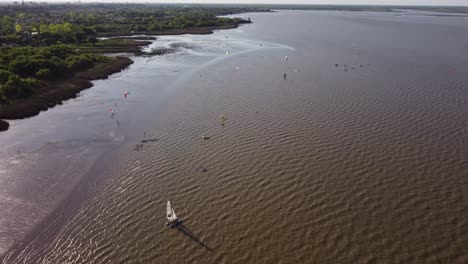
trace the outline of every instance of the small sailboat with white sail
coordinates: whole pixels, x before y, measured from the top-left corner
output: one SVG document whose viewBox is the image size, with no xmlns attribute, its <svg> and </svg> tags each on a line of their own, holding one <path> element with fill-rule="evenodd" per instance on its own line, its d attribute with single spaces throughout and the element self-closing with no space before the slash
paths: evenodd
<svg viewBox="0 0 468 264">
<path fill-rule="evenodd" d="M 168 226 L 172 228 L 176 227 L 177 225 L 181 223 L 181 222 L 177 217 L 171 204 L 169 200 L 167 203 L 167 218 L 169 222 L 165 224 Z"/>
</svg>

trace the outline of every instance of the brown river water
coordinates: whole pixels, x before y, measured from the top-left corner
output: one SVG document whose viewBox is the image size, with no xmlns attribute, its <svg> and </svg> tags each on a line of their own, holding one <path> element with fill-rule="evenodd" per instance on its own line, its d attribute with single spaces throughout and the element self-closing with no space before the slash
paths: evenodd
<svg viewBox="0 0 468 264">
<path fill-rule="evenodd" d="M 161 37 L 151 46 L 179 46 L 178 53 L 157 57 L 137 57 L 129 69 L 100 81 L 77 98 L 29 119 L 13 121 L 10 130 L 0 134 L 0 257 L 1 263 L 468 263 L 468 163 L 467 159 L 468 95 L 468 17 L 442 17 L 423 12 L 371 13 L 365 12 L 282 11 L 274 13 L 242 14 L 253 19 L 254 24 L 202 36 L 185 35 Z M 177 214 L 185 222 L 176 230 L 165 226 L 166 200 L 171 201 Z M 123 97 L 124 91 L 131 91 L 127 99 Z M 227 117 L 223 126 L 219 115 Z"/>
</svg>

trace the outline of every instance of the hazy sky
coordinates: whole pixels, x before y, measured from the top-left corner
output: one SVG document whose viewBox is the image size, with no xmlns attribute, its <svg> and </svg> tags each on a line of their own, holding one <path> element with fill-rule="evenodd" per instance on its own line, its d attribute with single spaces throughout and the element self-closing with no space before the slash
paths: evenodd
<svg viewBox="0 0 468 264">
<path fill-rule="evenodd" d="M 468 0 L 81 0 L 81 2 L 140 2 L 163 3 L 248 3 L 254 4 L 259 3 L 282 4 L 344 4 L 348 5 L 352 4 L 375 5 L 447 5 L 468 6 Z M 37 2 L 47 1 L 50 2 L 76 2 L 79 0 L 25 0 L 26 3 L 30 1 Z M 15 1 L 22 1 L 20 0 L 8 0 L 8 2 Z M 4 2 L 6 0 L 0 0 L 0 2 Z"/>
<path fill-rule="evenodd" d="M 184 0 L 161 0 L 157 2 L 167 2 L 202 3 L 263 3 L 286 4 L 355 4 L 378 5 L 451 5 L 468 6 L 468 0 Z"/>
<path fill-rule="evenodd" d="M 377 5 L 449 5 L 468 6 L 468 0 L 136 0 L 128 0 L 129 2 L 148 2 L 181 3 L 253 3 L 251 4 L 258 3 L 285 4 L 354 4 Z M 102 1 L 86 0 L 82 0 L 82 2 L 106 2 L 112 0 Z M 69 0 L 67 1 L 73 2 L 73 0 Z M 126 2 L 126 0 L 119 0 Z M 66 1 L 68 0 L 61 0 Z"/>
</svg>

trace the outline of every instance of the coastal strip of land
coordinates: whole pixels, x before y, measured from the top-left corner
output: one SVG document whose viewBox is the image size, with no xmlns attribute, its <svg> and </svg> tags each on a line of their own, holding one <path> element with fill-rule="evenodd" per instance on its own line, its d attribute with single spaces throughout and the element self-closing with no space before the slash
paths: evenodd
<svg viewBox="0 0 468 264">
<path fill-rule="evenodd" d="M 99 37 L 113 37 L 123 36 L 146 35 L 152 35 L 156 36 L 161 35 L 171 35 L 194 34 L 212 34 L 214 30 L 220 30 L 237 28 L 240 24 L 251 23 L 251 21 L 241 21 L 243 22 L 232 24 L 223 25 L 217 26 L 193 27 L 176 29 L 170 29 L 158 31 L 146 30 L 148 31 L 120 32 L 103 32 L 98 34 Z M 140 40 L 144 40 L 144 37 L 141 37 Z"/>
<path fill-rule="evenodd" d="M 62 5 L 8 6 L 0 11 L 3 18 L 0 22 L 0 27 L 5 32 L 0 38 L 1 45 L 0 52 L 0 119 L 21 119 L 33 116 L 68 99 L 76 97 L 79 92 L 92 86 L 91 80 L 103 79 L 126 68 L 134 62 L 128 57 L 112 57 L 101 55 L 112 53 L 126 53 L 149 56 L 162 55 L 174 52 L 174 48 L 162 48 L 143 53 L 142 47 L 149 45 L 159 35 L 202 34 L 209 34 L 218 29 L 231 29 L 245 23 L 251 23 L 250 19 L 220 17 L 219 16 L 237 13 L 269 10 L 246 8 L 200 8 L 188 9 L 177 7 L 136 5 L 132 11 L 118 12 L 119 6 L 109 4 L 96 6 L 84 5 L 72 10 L 67 6 Z M 9 126 L 8 121 L 2 120 L 0 124 L 0 131 L 8 130 Z"/>
<path fill-rule="evenodd" d="M 0 119 L 20 119 L 36 115 L 41 111 L 45 110 L 58 104 L 62 104 L 62 101 L 76 97 L 78 93 L 85 89 L 92 87 L 91 80 L 104 79 L 108 77 L 108 76 L 124 69 L 134 62 L 130 59 L 125 57 L 117 57 L 115 58 L 109 58 L 109 61 L 95 64 L 90 68 L 84 71 L 78 72 L 71 78 L 64 80 L 50 81 L 44 82 L 42 86 L 31 96 L 21 100 L 19 100 L 11 104 L 0 105 Z M 4 130 L 8 129 L 8 125 L 3 125 Z M 6 121 L 0 123 L 8 124 Z"/>
</svg>

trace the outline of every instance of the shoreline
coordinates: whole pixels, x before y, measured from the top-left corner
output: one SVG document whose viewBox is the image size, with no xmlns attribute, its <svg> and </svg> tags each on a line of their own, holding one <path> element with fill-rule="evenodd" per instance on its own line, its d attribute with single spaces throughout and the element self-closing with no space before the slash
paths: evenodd
<svg viewBox="0 0 468 264">
<path fill-rule="evenodd" d="M 114 164 L 114 160 L 118 160 L 121 156 L 129 150 L 134 151 L 129 147 L 122 143 L 110 143 L 102 146 L 99 153 L 89 158 L 92 165 L 83 167 L 79 164 L 74 167 L 81 166 L 75 171 L 69 171 L 67 168 L 67 174 L 78 174 L 78 177 L 73 178 L 77 181 L 72 183 L 71 190 L 67 192 L 62 200 L 34 224 L 25 228 L 24 234 L 18 240 L 11 244 L 7 243 L 4 251 L 0 253 L 0 263 L 13 259 L 27 249 L 31 244 L 25 241 L 41 240 L 46 244 L 50 238 L 47 233 L 52 230 L 63 225 L 65 221 L 71 219 L 79 208 L 84 205 L 95 191 L 110 177 L 109 172 L 114 167 L 108 164 Z M 73 77 L 50 84 L 56 86 L 59 90 L 66 90 L 66 95 L 58 100 L 49 98 L 47 92 L 43 93 L 40 104 L 39 109 L 34 112 L 29 113 L 28 117 L 34 116 L 43 110 L 46 110 L 58 104 L 65 100 L 77 97 L 79 92 L 93 86 L 90 80 L 102 79 L 106 79 L 114 72 L 98 73 L 91 70 L 96 67 L 94 66 L 89 69 L 79 73 L 75 73 Z M 192 31 L 180 30 L 170 32 L 164 31 L 157 35 L 164 35 L 202 34 L 207 35 L 214 33 L 214 29 L 230 29 L 237 28 L 238 25 L 228 27 L 223 27 L 204 29 Z M 118 68 L 115 72 L 119 72 L 134 63 L 131 59 L 126 57 L 131 55 L 123 55 L 121 59 L 130 61 L 128 64 Z M 53 161 L 53 168 L 63 166 L 68 166 L 68 162 L 63 163 L 61 162 Z M 129 46 L 121 48 L 133 49 L 137 48 L 140 52 L 145 45 L 139 46 Z M 37 164 L 31 168 L 28 163 L 26 168 L 35 174 L 34 170 L 37 170 Z M 0 105 L 0 123 L 4 113 L 3 105 Z M 166 49 L 149 55 L 164 55 L 159 53 L 165 53 Z M 14 116 L 16 111 L 12 110 L 8 114 Z M 41 162 L 46 163 L 51 161 L 41 159 Z M 45 122 L 39 121 L 41 128 Z M 132 36 L 136 33 L 130 34 L 128 32 L 126 36 Z M 120 35 L 125 39 L 133 39 L 127 37 Z M 59 168 L 57 175 L 63 170 Z M 25 117 L 11 118 L 14 119 L 21 119 Z M 72 83 L 72 81 L 80 82 L 78 84 Z M 60 85 L 65 85 L 68 87 L 60 87 Z M 97 141 L 102 143 L 101 138 Z M 39 97 L 37 94 L 32 97 Z M 84 85 L 80 89 L 79 85 Z M 14 107 L 8 106 L 9 109 Z"/>
<path fill-rule="evenodd" d="M 116 57 L 117 60 L 112 63 L 99 63 L 84 71 L 75 73 L 73 77 L 65 80 L 55 81 L 47 81 L 45 86 L 40 89 L 38 93 L 26 99 L 7 105 L 0 105 L 0 132 L 5 131 L 9 129 L 9 123 L 5 120 L 11 120 L 22 119 L 34 116 L 41 112 L 60 104 L 69 99 L 76 98 L 80 92 L 93 86 L 92 80 L 106 79 L 111 75 L 125 69 L 134 62 L 127 57 Z M 253 22 L 245 22 L 236 24 L 216 27 L 205 27 L 181 29 L 176 29 L 160 31 L 122 32 L 117 32 L 98 34 L 97 37 L 122 37 L 119 39 L 128 39 L 132 40 L 131 36 L 142 35 L 159 35 L 157 36 L 170 35 L 199 34 L 200 35 L 212 34 L 214 30 L 224 30 L 237 28 L 242 24 L 249 24 Z M 138 56 L 142 56 L 141 48 L 149 44 L 148 41 L 140 41 L 139 45 L 120 45 L 109 47 L 96 48 L 97 53 L 130 52 Z M 150 55 L 163 55 L 167 53 L 166 51 L 160 51 Z M 108 50 L 113 47 L 119 50 Z M 148 40 L 152 36 L 147 36 Z"/>
<path fill-rule="evenodd" d="M 130 37 L 127 38 L 123 37 L 118 38 L 114 38 L 120 42 L 114 43 L 108 43 L 110 39 L 108 40 L 104 40 L 98 45 L 78 45 L 74 47 L 84 53 L 104 54 L 115 53 L 131 53 L 138 54 L 141 50 L 143 46 L 147 46 L 153 43 L 153 42 L 146 40 L 136 40 Z"/>
<path fill-rule="evenodd" d="M 106 79 L 111 75 L 125 69 L 134 62 L 126 57 L 117 57 L 115 58 L 111 58 L 112 61 L 103 63 L 97 63 L 87 70 L 75 73 L 74 76 L 66 80 L 52 81 L 45 82 L 44 86 L 40 88 L 38 92 L 29 98 L 7 105 L 1 105 L 0 108 L 0 124 L 8 122 L 1 119 L 21 119 L 31 117 L 37 115 L 42 111 L 60 104 L 66 100 L 77 97 L 78 93 L 93 86 L 91 80 Z M 4 125 L 0 125 L 0 131 L 4 128 L 8 129 L 8 126 Z"/>
<path fill-rule="evenodd" d="M 80 209 L 81 206 L 88 201 L 89 194 L 94 192 L 99 186 L 107 180 L 108 173 L 112 170 L 112 167 L 101 165 L 106 164 L 113 160 L 122 158 L 123 151 L 127 151 L 129 148 L 124 146 L 122 149 L 122 144 L 110 146 L 113 151 L 106 150 L 99 155 L 90 167 L 82 171 L 83 175 L 59 204 L 41 220 L 26 231 L 25 235 L 16 242 L 7 247 L 5 251 L 0 253 L 0 262 L 15 258 L 24 251 L 28 249 L 29 244 L 24 241 L 42 240 L 45 244 L 49 238 L 46 233 L 55 227 L 61 227 L 65 221 L 73 217 L 73 213 Z M 44 238 L 40 237 L 44 234 Z"/>
<path fill-rule="evenodd" d="M 463 232 L 468 222 L 465 199 L 468 189 L 468 181 L 463 172 L 468 170 L 463 154 L 465 102 L 468 77 L 461 72 L 468 59 L 459 43 L 468 37 L 461 34 L 467 26 L 462 19 L 438 18 L 401 18 L 389 15 L 384 20 L 374 13 L 361 14 L 337 13 L 320 15 L 312 12 L 279 12 L 276 16 L 264 15 L 252 16 L 258 23 L 230 31 L 216 31 L 211 35 L 190 35 L 161 37 L 144 51 L 159 47 L 183 47 L 183 52 L 163 57 L 129 57 L 135 61 L 128 69 L 94 85 L 63 105 L 28 119 L 12 122 L 13 129 L 0 135 L 3 146 L 0 180 L 3 212 L 0 239 L 0 263 L 138 263 L 232 262 L 289 263 L 308 261 L 358 263 L 373 260 L 460 262 L 464 260 L 467 234 Z M 186 233 L 164 226 L 167 200 L 173 204 L 178 216 L 185 221 Z M 428 41 L 428 34 L 449 40 L 453 33 L 458 35 L 442 46 Z M 305 22 L 341 29 L 331 34 L 319 26 L 300 28 Z M 360 42 L 351 46 L 349 35 Z M 403 31 L 388 25 L 403 25 Z M 445 65 L 456 67 L 455 75 Z M 121 95 L 127 90 L 132 94 L 127 98 Z M 411 35 L 411 41 L 397 37 Z M 292 240 L 284 234 L 297 234 Z M 116 111 L 113 119 L 108 107 Z M 297 221 L 297 214 L 306 221 Z M 422 21 L 432 24 L 429 29 Z"/>
<path fill-rule="evenodd" d="M 8 130 L 9 126 L 9 123 L 5 121 L 0 119 L 0 131 L 4 131 Z"/>
<path fill-rule="evenodd" d="M 145 31 L 123 32 L 118 32 L 98 33 L 97 37 L 121 37 L 126 36 L 147 35 L 159 36 L 172 35 L 195 34 L 203 35 L 206 34 L 212 34 L 214 30 L 221 30 L 232 29 L 236 28 L 240 25 L 246 23 L 240 23 L 238 24 L 228 25 L 216 27 L 195 27 L 183 29 L 174 29 L 159 31 Z"/>
</svg>

